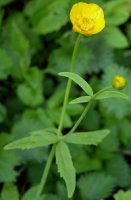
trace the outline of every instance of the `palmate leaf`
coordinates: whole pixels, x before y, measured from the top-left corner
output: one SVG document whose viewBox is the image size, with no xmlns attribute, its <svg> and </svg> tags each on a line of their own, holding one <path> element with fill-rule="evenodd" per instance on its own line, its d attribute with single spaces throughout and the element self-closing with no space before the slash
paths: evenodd
<svg viewBox="0 0 131 200">
<path fill-rule="evenodd" d="M 95 99 L 98 100 L 110 98 L 118 98 L 129 99 L 129 98 L 126 94 L 116 91 L 104 91 L 95 95 Z"/>
<path fill-rule="evenodd" d="M 71 196 L 72 198 L 72 196 L 74 192 L 76 183 L 75 174 L 75 168 L 74 168 L 70 153 L 70 152 L 68 148 L 68 147 L 65 142 L 61 141 L 57 144 L 56 149 L 56 162 L 58 167 L 58 171 L 59 171 L 61 176 L 65 181 L 67 189 L 69 199 Z"/>
<path fill-rule="evenodd" d="M 70 104 L 75 104 L 82 103 L 86 103 L 90 101 L 91 100 L 91 96 L 81 96 L 83 97 L 79 97 L 71 101 L 70 100 Z"/>
<path fill-rule="evenodd" d="M 93 91 L 89 84 L 81 77 L 77 74 L 69 72 L 62 72 L 58 74 L 61 76 L 62 76 L 66 77 L 70 79 L 80 86 L 88 95 L 92 96 L 93 95 Z"/>
<path fill-rule="evenodd" d="M 80 132 L 71 134 L 67 134 L 67 135 L 63 137 L 63 141 L 70 143 L 77 144 L 92 145 L 96 145 L 100 143 L 109 133 L 111 131 L 104 129 L 106 130 L 100 130 L 88 132 Z"/>
<path fill-rule="evenodd" d="M 26 137 L 23 138 L 15 141 L 11 143 L 6 145 L 4 148 L 5 150 L 12 149 L 30 149 L 38 147 L 46 146 L 57 142 L 57 137 L 54 133 L 46 132 L 42 130 L 38 131 L 35 131 L 34 134 L 32 132 L 30 136 Z"/>
</svg>

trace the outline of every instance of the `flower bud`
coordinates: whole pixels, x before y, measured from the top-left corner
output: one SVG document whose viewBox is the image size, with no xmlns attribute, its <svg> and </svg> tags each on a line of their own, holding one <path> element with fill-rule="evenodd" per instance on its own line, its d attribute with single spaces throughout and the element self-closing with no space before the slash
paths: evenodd
<svg viewBox="0 0 131 200">
<path fill-rule="evenodd" d="M 114 88 L 119 89 L 120 89 L 120 90 L 125 88 L 127 83 L 127 81 L 124 77 L 117 75 L 113 78 L 112 84 Z"/>
<path fill-rule="evenodd" d="M 102 8 L 95 4 L 90 3 L 90 4 L 82 2 L 80 2 L 75 4 L 74 4 L 71 9 L 70 14 L 70 19 L 73 25 L 73 29 L 75 33 L 76 32 L 86 35 L 90 35 L 95 34 L 99 32 L 105 27 L 105 23 L 104 14 Z"/>
</svg>

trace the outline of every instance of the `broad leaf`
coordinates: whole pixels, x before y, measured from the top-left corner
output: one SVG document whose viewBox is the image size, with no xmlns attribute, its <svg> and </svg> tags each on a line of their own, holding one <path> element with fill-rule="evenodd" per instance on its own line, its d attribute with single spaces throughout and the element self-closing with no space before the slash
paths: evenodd
<svg viewBox="0 0 131 200">
<path fill-rule="evenodd" d="M 118 98 L 129 99 L 129 98 L 126 94 L 116 91 L 104 91 L 95 95 L 95 99 L 100 100 L 100 99 L 113 98 Z"/>
<path fill-rule="evenodd" d="M 114 199 L 117 200 L 130 200 L 131 198 L 131 190 L 125 191 L 120 190 L 114 195 Z"/>
<path fill-rule="evenodd" d="M 86 103 L 90 101 L 91 100 L 91 96 L 81 96 L 83 97 L 79 97 L 71 101 L 70 104 L 75 104 L 82 103 Z"/>
<path fill-rule="evenodd" d="M 68 7 L 68 0 L 67 1 L 55 0 L 56 1 L 48 0 L 32 0 L 31 2 L 30 0 L 25 9 L 25 14 L 29 17 L 31 22 L 33 26 L 35 31 L 39 34 L 45 34 L 58 30 L 64 25 L 67 23 L 68 19 L 67 9 Z"/>
<path fill-rule="evenodd" d="M 48 132 L 44 132 L 43 130 L 43 135 L 41 134 L 34 134 L 34 135 L 32 134 L 31 136 L 20 139 L 13 142 L 9 144 L 4 147 L 5 150 L 12 149 L 30 149 L 38 147 L 40 147 L 52 144 L 57 142 L 57 136 L 55 134 Z"/>
<path fill-rule="evenodd" d="M 75 189 L 76 182 L 75 177 L 75 171 L 71 157 L 70 152 L 67 145 L 62 141 L 58 143 L 56 147 L 56 162 L 58 167 L 58 171 L 59 171 L 61 176 L 65 181 L 67 189 L 69 199 L 73 194 Z"/>
<path fill-rule="evenodd" d="M 129 47 L 129 43 L 126 37 L 120 29 L 116 27 L 111 26 L 105 29 L 105 35 L 107 42 L 111 47 L 116 48 L 121 48 L 119 49 L 124 48 L 125 48 Z"/>
<path fill-rule="evenodd" d="M 71 134 L 67 134 L 67 135 L 63 137 L 63 141 L 70 143 L 78 144 L 91 145 L 96 145 L 100 143 L 109 133 L 111 131 L 104 129 L 106 130 L 102 130 L 87 132 L 79 132 Z"/>
<path fill-rule="evenodd" d="M 1 196 L 1 200 L 10 200 L 8 199 L 15 200 L 19 200 L 19 194 L 17 189 L 16 186 L 11 183 L 8 183 L 4 184 L 4 186 L 2 190 Z"/>
<path fill-rule="evenodd" d="M 58 74 L 61 76 L 63 76 L 68 78 L 72 80 L 82 88 L 88 95 L 92 96 L 93 95 L 93 91 L 89 84 L 81 77 L 77 74 L 68 72 L 62 72 Z"/>
</svg>

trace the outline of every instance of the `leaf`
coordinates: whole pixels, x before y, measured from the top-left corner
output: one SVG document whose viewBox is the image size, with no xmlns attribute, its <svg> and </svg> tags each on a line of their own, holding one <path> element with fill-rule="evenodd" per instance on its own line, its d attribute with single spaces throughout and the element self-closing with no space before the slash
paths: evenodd
<svg viewBox="0 0 131 200">
<path fill-rule="evenodd" d="M 5 5 L 10 3 L 14 1 L 15 0 L 0 0 L 0 8 L 1 6 L 5 6 Z"/>
<path fill-rule="evenodd" d="M 56 132 L 57 134 L 56 130 L 58 129 L 53 128 L 55 129 L 52 128 L 51 130 L 47 128 L 40 130 L 32 131 L 29 133 L 31 137 L 32 136 L 36 136 L 43 137 L 44 136 L 45 138 L 47 133 L 47 137 L 48 139 L 48 134 L 51 135 L 49 134 L 53 134 L 56 138 Z M 49 131 L 50 132 L 48 132 L 48 131 Z M 50 137 L 51 136 L 49 136 L 49 137 Z"/>
<path fill-rule="evenodd" d="M 131 190 L 125 191 L 119 190 L 114 196 L 114 200 L 130 200 L 131 198 Z"/>
<path fill-rule="evenodd" d="M 79 97 L 71 101 L 70 100 L 70 104 L 75 104 L 82 103 L 86 103 L 90 101 L 91 99 L 91 97 L 89 96 L 81 96 L 83 97 Z"/>
<path fill-rule="evenodd" d="M 15 23 L 13 23 L 11 29 L 10 37 L 11 41 L 11 46 L 15 52 L 19 54 L 21 57 L 25 56 L 26 52 L 27 53 L 29 49 L 29 42 L 22 32 L 19 28 Z"/>
<path fill-rule="evenodd" d="M 6 116 L 6 109 L 0 102 L 0 123 L 3 122 Z"/>
<path fill-rule="evenodd" d="M 44 98 L 43 97 L 43 91 L 42 82 L 43 76 L 40 70 L 36 67 L 33 67 L 29 69 L 24 76 L 25 81 L 23 83 L 19 84 L 17 90 L 17 94 L 18 96 L 25 105 L 31 106 L 33 107 L 39 105 L 43 102 Z"/>
<path fill-rule="evenodd" d="M 121 156 L 123 155 L 117 155 L 119 154 L 115 155 L 109 160 L 108 161 L 106 164 L 106 169 L 107 173 L 114 177 L 116 180 L 116 184 L 120 187 L 128 187 L 130 184 L 131 175 L 130 172 L 130 167 L 126 160 Z"/>
<path fill-rule="evenodd" d="M 118 26 L 125 23 L 128 19 L 130 16 L 130 8 L 131 4 L 130 1 L 126 0 L 122 1 L 124 0 L 117 0 L 115 1 L 106 2 L 105 4 L 105 6 L 104 10 L 106 14 L 106 20 L 108 25 L 117 26 Z"/>
<path fill-rule="evenodd" d="M 32 1 L 28 3 L 26 7 L 25 12 L 28 17 L 30 17 L 32 23 L 37 34 L 45 34 L 58 30 L 64 25 L 67 23 L 68 19 L 67 9 L 68 7 L 68 1 L 54 0 L 56 1 L 48 0 L 32 0 Z"/>
<path fill-rule="evenodd" d="M 19 200 L 19 195 L 17 187 L 11 183 L 5 183 L 3 188 L 2 191 L 1 196 L 1 200 L 10 200 L 8 199 L 15 200 Z"/>
<path fill-rule="evenodd" d="M 120 92 L 114 91 L 104 91 L 96 95 L 95 96 L 96 101 L 97 100 L 109 98 L 118 98 L 129 99 L 129 97 L 125 94 Z"/>
<path fill-rule="evenodd" d="M 4 49 L 0 49 L 0 80 L 2 80 L 6 79 L 11 72 L 12 66 L 12 62 L 9 56 Z"/>
<path fill-rule="evenodd" d="M 110 195 L 113 190 L 115 185 L 115 181 L 113 177 L 109 175 L 102 173 L 96 172 L 98 173 L 91 173 L 80 177 L 78 181 L 78 186 L 80 190 L 81 195 L 83 200 L 87 199 L 90 200 L 96 200 L 105 199 Z"/>
<path fill-rule="evenodd" d="M 24 194 L 22 198 L 22 200 L 36 200 L 36 195 L 38 190 L 38 186 L 34 186 L 32 187 L 24 193 Z M 44 195 L 40 196 L 37 200 L 45 200 L 45 195 L 43 196 Z"/>
<path fill-rule="evenodd" d="M 58 168 L 58 170 L 61 176 L 65 181 L 67 189 L 69 199 L 71 196 L 72 198 L 72 196 L 74 192 L 76 183 L 75 176 L 75 171 L 71 157 L 70 152 L 67 145 L 62 141 L 61 141 L 57 144 L 56 149 L 56 161 Z"/>
<path fill-rule="evenodd" d="M 107 41 L 107 42 L 111 47 L 120 49 L 125 48 L 127 48 L 129 45 L 128 41 L 124 34 L 123 34 L 119 28 L 115 27 L 109 27 L 105 29 L 105 37 Z"/>
<path fill-rule="evenodd" d="M 34 135 L 32 133 L 31 136 L 20 139 L 15 141 L 11 143 L 6 145 L 4 148 L 5 150 L 14 149 L 30 149 L 38 147 L 46 146 L 57 142 L 57 140 L 58 140 L 56 135 L 52 133 L 48 132 L 46 132 L 42 130 L 37 132 L 39 134 L 36 134 L 36 131 Z"/>
<path fill-rule="evenodd" d="M 63 76 L 68 78 L 72 80 L 82 88 L 88 95 L 92 96 L 93 94 L 92 88 L 90 86 L 86 81 L 77 74 L 68 72 L 62 72 L 58 74 L 61 76 Z"/>
<path fill-rule="evenodd" d="M 109 133 L 111 131 L 104 129 L 106 130 L 102 130 L 87 132 L 79 132 L 71 134 L 68 134 L 64 136 L 62 140 L 69 143 L 77 144 L 92 145 L 96 145 L 100 143 Z"/>
<path fill-rule="evenodd" d="M 0 153 L 0 182 L 7 182 L 16 181 L 16 177 L 18 176 L 18 171 L 15 170 L 15 167 L 19 165 L 20 165 L 20 156 L 15 152 L 9 151 L 5 151 L 1 150 Z"/>
</svg>

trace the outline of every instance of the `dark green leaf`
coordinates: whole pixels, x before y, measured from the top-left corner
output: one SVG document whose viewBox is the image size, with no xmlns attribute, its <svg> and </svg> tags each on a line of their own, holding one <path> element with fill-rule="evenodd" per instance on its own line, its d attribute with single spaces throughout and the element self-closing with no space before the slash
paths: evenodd
<svg viewBox="0 0 131 200">
<path fill-rule="evenodd" d="M 68 19 L 67 11 L 68 1 L 54 0 L 56 1 L 46 0 L 32 0 L 27 6 L 25 10 L 25 12 L 30 18 L 35 30 L 38 34 L 46 34 L 60 29 L 61 27 L 62 26 L 67 23 Z"/>
<path fill-rule="evenodd" d="M 106 199 L 106 197 L 108 197 L 113 190 L 115 185 L 115 181 L 113 177 L 109 175 L 102 173 L 91 173 L 80 177 L 78 181 L 78 187 L 79 187 L 82 198 L 84 200 L 88 199 L 89 200 L 97 200 Z"/>
</svg>

